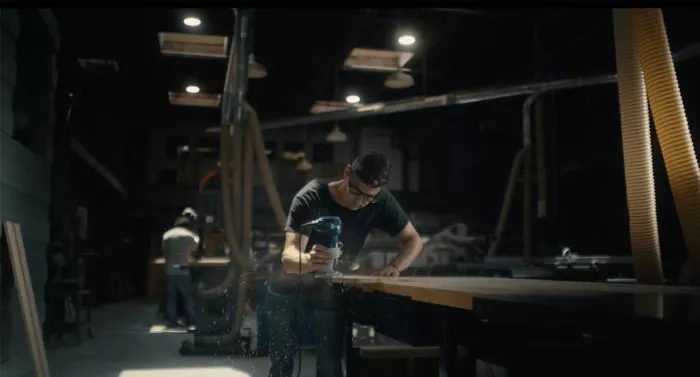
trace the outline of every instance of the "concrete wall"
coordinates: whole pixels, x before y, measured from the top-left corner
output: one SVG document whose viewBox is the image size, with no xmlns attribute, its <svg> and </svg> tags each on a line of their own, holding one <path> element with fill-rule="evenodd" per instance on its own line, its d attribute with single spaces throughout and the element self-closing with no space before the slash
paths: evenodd
<svg viewBox="0 0 700 377">
<path fill-rule="evenodd" d="M 47 10 L 25 9 L 0 9 L 0 90 L 0 220 L 18 222 L 22 229 L 28 265 L 40 320 L 44 320 L 44 285 L 47 267 L 45 262 L 46 248 L 49 237 L 49 222 L 51 133 L 54 124 L 53 98 L 57 83 L 56 58 L 59 47 L 58 28 L 52 13 Z M 17 296 L 14 290 L 10 293 L 10 305 L 2 308 L 4 312 L 9 308 L 12 315 L 10 327 L 4 326 L 3 338 L 10 337 L 9 350 L 4 350 L 3 362 L 0 366 L 0 374 L 4 377 L 25 376 L 33 373 Z M 43 60 L 31 61 L 39 58 Z"/>
</svg>

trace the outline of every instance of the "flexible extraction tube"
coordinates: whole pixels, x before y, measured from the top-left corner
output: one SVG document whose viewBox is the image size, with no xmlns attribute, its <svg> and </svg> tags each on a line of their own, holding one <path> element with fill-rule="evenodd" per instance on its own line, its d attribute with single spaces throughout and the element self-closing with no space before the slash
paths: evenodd
<svg viewBox="0 0 700 377">
<path fill-rule="evenodd" d="M 668 40 L 662 13 L 659 8 L 652 9 L 632 9 L 630 13 L 635 43 L 644 75 L 645 84 L 663 157 L 686 245 L 691 266 L 691 285 L 700 285 L 700 207 L 700 171 L 691 137 Z"/>
<path fill-rule="evenodd" d="M 261 179 L 264 185 L 280 231 L 284 231 L 286 220 L 286 215 L 280 199 L 278 191 L 275 184 L 274 179 L 265 150 L 263 137 L 259 119 L 256 110 L 247 103 L 243 103 L 248 112 L 249 120 L 249 128 L 255 154 L 259 169 Z"/>
<path fill-rule="evenodd" d="M 631 245 L 636 279 L 639 283 L 661 285 L 664 281 L 661 263 L 656 209 L 648 106 L 643 74 L 635 46 L 628 9 L 613 9 L 615 43 L 622 138 Z"/>
</svg>

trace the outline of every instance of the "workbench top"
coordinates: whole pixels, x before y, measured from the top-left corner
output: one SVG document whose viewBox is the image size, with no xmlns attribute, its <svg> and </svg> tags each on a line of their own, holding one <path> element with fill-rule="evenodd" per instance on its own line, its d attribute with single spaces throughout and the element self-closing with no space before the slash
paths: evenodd
<svg viewBox="0 0 700 377">
<path fill-rule="evenodd" d="M 515 297 L 544 299 L 579 298 L 606 295 L 621 295 L 632 296 L 638 311 L 647 315 L 657 316 L 659 303 L 666 296 L 682 296 L 700 300 L 700 289 L 691 287 L 676 287 L 629 284 L 559 281 L 527 279 L 473 277 L 403 277 L 395 278 L 348 275 L 331 279 L 334 283 L 358 287 L 366 291 L 380 292 L 409 297 L 415 301 L 468 310 L 474 309 L 474 298 L 501 298 L 511 300 Z"/>
<path fill-rule="evenodd" d="M 213 266 L 228 265 L 231 261 L 231 259 L 227 257 L 202 257 L 195 263 L 191 265 L 196 266 Z M 148 263 L 155 265 L 161 265 L 165 264 L 165 260 L 163 257 L 159 257 L 152 260 Z"/>
</svg>

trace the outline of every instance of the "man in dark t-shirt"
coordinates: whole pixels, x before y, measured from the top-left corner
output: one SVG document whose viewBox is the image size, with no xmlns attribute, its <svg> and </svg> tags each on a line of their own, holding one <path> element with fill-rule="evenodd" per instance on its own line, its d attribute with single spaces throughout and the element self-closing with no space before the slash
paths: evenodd
<svg viewBox="0 0 700 377">
<path fill-rule="evenodd" d="M 314 315 L 317 370 L 317 377 L 342 377 L 341 359 L 344 342 L 345 329 L 340 301 L 335 295 L 328 280 L 314 277 L 313 273 L 331 261 L 331 254 L 327 248 L 315 242 L 316 238 L 312 228 L 301 225 L 323 216 L 338 216 L 342 221 L 342 254 L 335 267 L 337 271 L 348 272 L 351 264 L 363 245 L 367 236 L 372 229 L 381 229 L 396 239 L 400 246 L 399 254 L 384 267 L 373 274 L 380 276 L 396 277 L 411 264 L 420 252 L 422 245 L 421 239 L 405 213 L 391 193 L 383 188 L 388 182 L 390 174 L 390 163 L 385 155 L 374 152 L 359 157 L 345 168 L 343 179 L 334 181 L 313 180 L 298 192 L 292 202 L 285 229 L 286 237 L 284 250 L 270 279 L 266 308 L 270 333 L 270 377 L 292 377 L 294 370 L 293 356 L 296 351 L 298 323 L 295 319 L 296 313 L 301 311 L 299 307 L 312 309 Z"/>
</svg>

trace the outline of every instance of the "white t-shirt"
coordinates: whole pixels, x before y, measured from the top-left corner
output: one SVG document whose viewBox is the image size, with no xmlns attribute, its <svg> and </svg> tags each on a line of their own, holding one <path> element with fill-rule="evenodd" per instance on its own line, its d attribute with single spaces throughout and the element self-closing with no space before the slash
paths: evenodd
<svg viewBox="0 0 700 377">
<path fill-rule="evenodd" d="M 196 250 L 199 242 L 199 237 L 193 232 L 183 227 L 175 227 L 164 233 L 162 242 L 165 260 L 165 275 L 187 275 L 189 271 L 179 268 L 179 266 L 187 266 L 189 262 L 189 256 L 192 251 Z"/>
</svg>

